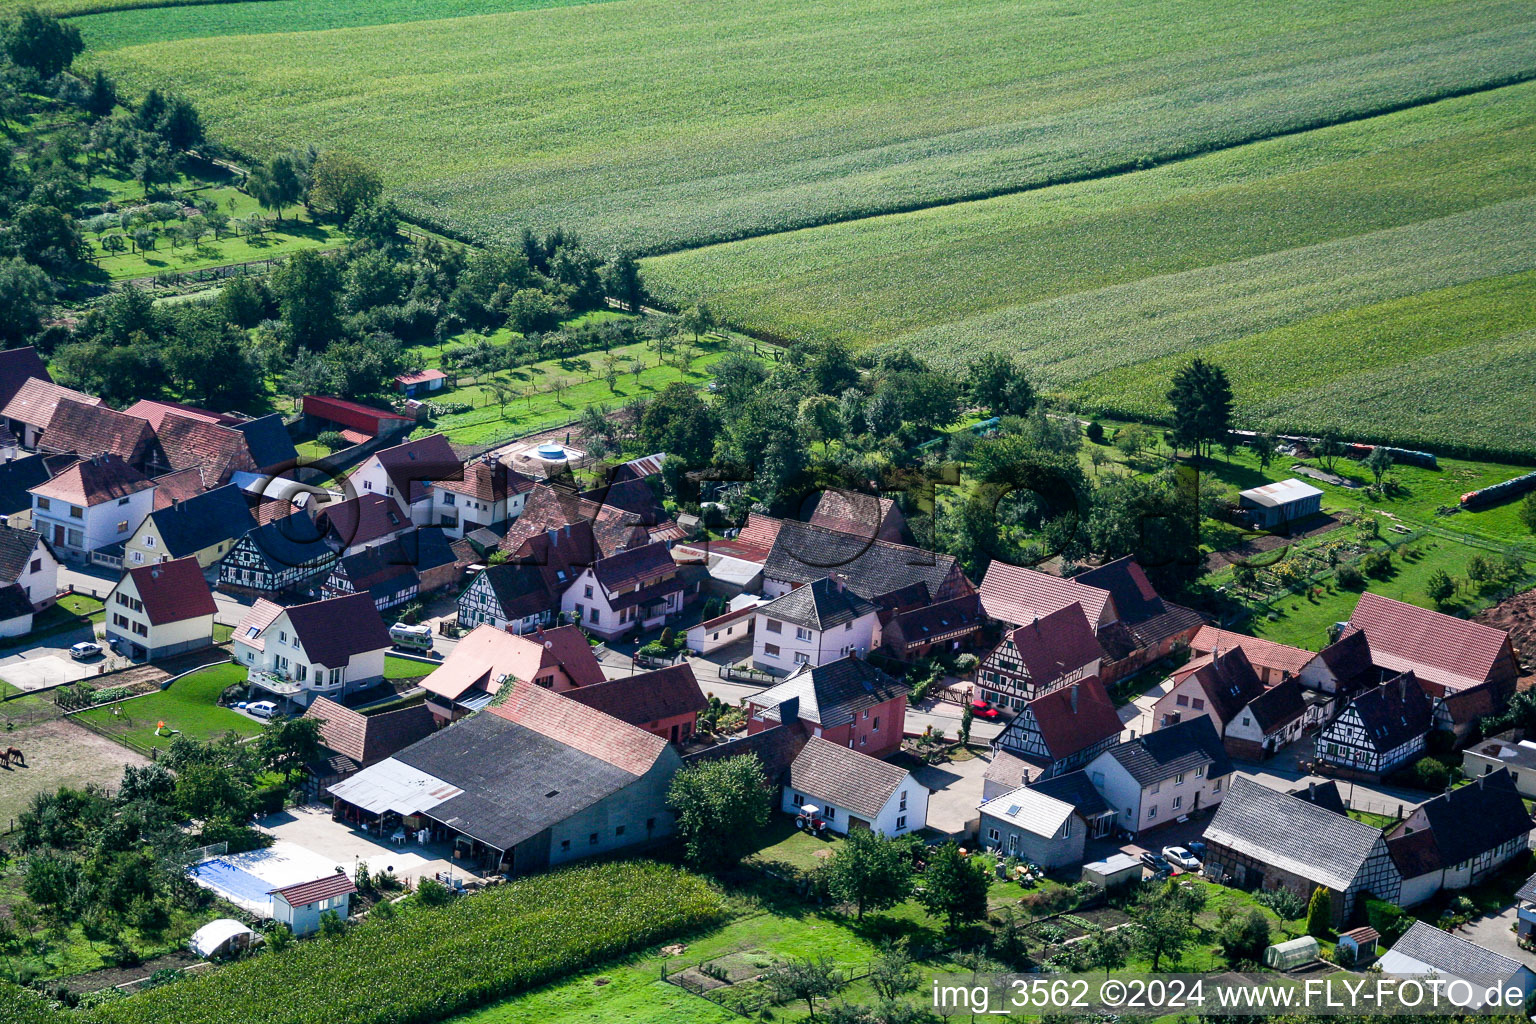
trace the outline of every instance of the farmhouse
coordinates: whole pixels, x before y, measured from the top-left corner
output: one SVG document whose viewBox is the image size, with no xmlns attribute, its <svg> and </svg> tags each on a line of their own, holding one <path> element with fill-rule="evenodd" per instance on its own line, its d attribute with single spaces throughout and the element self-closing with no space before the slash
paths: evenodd
<svg viewBox="0 0 1536 1024">
<path fill-rule="evenodd" d="M 297 589 L 327 574 L 341 554 L 328 539 L 321 535 L 307 513 L 300 511 L 262 524 L 235 543 L 219 562 L 219 587 L 233 591 L 264 595 L 274 595 L 290 589 Z"/>
<path fill-rule="evenodd" d="M 969 594 L 949 601 L 927 604 L 892 614 L 881 612 L 880 648 L 899 661 L 911 662 L 938 652 L 955 653 L 985 626 L 985 617 L 978 594 Z"/>
<path fill-rule="evenodd" d="M 689 590 L 698 587 L 686 581 L 665 542 L 653 542 L 602 557 L 575 573 L 563 590 L 560 608 L 590 631 L 606 638 L 613 638 L 662 626 L 680 615 Z"/>
<path fill-rule="evenodd" d="M 45 376 L 25 379 L 0 409 L 0 418 L 24 449 L 37 450 L 40 446 L 42 436 L 51 422 L 59 404 L 67 400 L 89 405 L 100 405 L 101 399 L 56 384 Z"/>
<path fill-rule="evenodd" d="M 1009 754 L 1023 763 L 1020 785 L 1067 772 L 1083 765 L 1118 741 L 1123 727 L 1112 701 L 1096 676 L 1090 676 L 1081 681 L 1040 696 L 1029 702 L 1005 727 L 993 742 L 994 749 Z"/>
<path fill-rule="evenodd" d="M 906 685 L 860 658 L 850 657 L 818 667 L 805 666 L 777 685 L 746 698 L 749 733 L 760 732 L 794 718 L 807 723 L 814 735 L 879 758 L 899 748 L 903 733 L 908 692 Z"/>
<path fill-rule="evenodd" d="M 1320 489 L 1294 478 L 1239 491 L 1239 506 L 1248 522 L 1260 529 L 1278 529 L 1320 512 L 1323 494 Z"/>
<path fill-rule="evenodd" d="M 650 532 L 638 516 L 615 506 L 601 504 L 547 484 L 538 484 L 526 493 L 522 512 L 510 526 L 499 546 L 516 560 L 533 559 L 541 565 L 551 561 L 566 569 L 587 566 L 600 557 L 607 557 L 632 547 L 642 546 L 651 542 Z"/>
<path fill-rule="evenodd" d="M 1265 686 L 1271 686 L 1288 678 L 1300 676 L 1318 655 L 1306 650 L 1243 634 L 1220 629 L 1209 625 L 1202 625 L 1188 642 L 1192 659 L 1217 653 L 1240 649 L 1251 667 Z"/>
<path fill-rule="evenodd" d="M 929 791 L 902 768 L 813 735 L 791 762 L 781 805 L 786 814 L 801 814 L 803 806 L 812 805 L 829 830 L 845 834 L 855 828 L 867 828 L 888 838 L 925 828 Z"/>
<path fill-rule="evenodd" d="M 1355 696 L 1334 721 L 1324 728 L 1317 740 L 1317 754 L 1320 759 L 1343 770 L 1368 776 L 1379 777 L 1414 759 L 1424 751 L 1432 720 L 1432 705 L 1412 672 L 1405 672 L 1395 678 Z"/>
<path fill-rule="evenodd" d="M 1402 881 L 1380 830 L 1327 807 L 1262 785 L 1245 776 L 1235 776 L 1226 798 L 1205 830 L 1205 872 L 1240 888 L 1266 890 L 1286 888 L 1305 900 L 1319 887 L 1330 890 L 1332 919 L 1336 928 L 1348 921 L 1362 893 L 1398 903 Z"/>
<path fill-rule="evenodd" d="M 1000 706 L 1021 710 L 1025 704 L 1044 694 L 1097 674 L 1105 655 L 1081 606 L 1074 602 L 1007 632 L 993 649 L 982 658 L 977 668 L 977 680 L 983 698 Z"/>
<path fill-rule="evenodd" d="M 144 469 L 155 432 L 147 421 L 131 414 L 116 411 L 103 404 L 64 398 L 56 406 L 45 433 L 38 441 L 39 450 L 45 453 L 71 453 L 87 458 L 108 453 L 139 470 Z"/>
<path fill-rule="evenodd" d="M 306 765 L 305 791 L 312 797 L 318 798 L 325 788 L 389 756 L 431 734 L 436 727 L 435 718 L 425 704 L 414 704 L 394 710 L 367 714 L 347 708 L 324 697 L 317 696 L 305 711 L 304 717 L 318 720 L 320 740 L 325 752 L 321 760 Z"/>
<path fill-rule="evenodd" d="M 383 676 L 385 654 L 391 645 L 388 631 L 369 594 L 358 594 L 284 608 L 264 599 L 257 600 L 232 636 L 235 661 L 248 667 L 251 688 L 305 707 L 318 695 L 334 698 L 369 686 Z"/>
<path fill-rule="evenodd" d="M 757 607 L 753 617 L 753 665 L 780 676 L 802 665 L 816 667 L 854 655 L 863 656 L 872 648 L 878 624 L 878 614 L 875 605 L 853 593 L 836 580 L 824 577 Z"/>
<path fill-rule="evenodd" d="M 1044 618 L 1074 605 L 1078 605 L 1094 632 L 1119 619 L 1113 597 L 1108 590 L 993 560 L 983 577 L 979 591 L 986 614 L 993 619 L 1015 628 Z"/>
<path fill-rule="evenodd" d="M 1303 733 L 1308 705 L 1298 680 L 1289 679 L 1272 686 L 1256 697 L 1227 725 L 1224 735 L 1224 743 L 1231 756 L 1250 760 L 1263 760 L 1298 739 Z"/>
<path fill-rule="evenodd" d="M 525 633 L 553 622 L 558 599 L 549 589 L 542 567 L 524 563 L 507 562 L 489 566 L 478 573 L 459 596 L 457 620 L 461 628 L 489 625 L 515 633 Z"/>
<path fill-rule="evenodd" d="M 1196 717 L 1209 717 L 1218 735 L 1224 735 L 1228 725 L 1265 690 L 1241 648 L 1233 648 L 1192 660 L 1170 677 L 1166 692 L 1153 706 L 1154 720 L 1160 728 Z"/>
<path fill-rule="evenodd" d="M 1158 594 L 1140 565 L 1129 555 L 1073 576 L 1073 582 L 1109 592 L 1116 618 L 1095 631 L 1107 655 L 1099 675 L 1108 685 L 1173 652 L 1177 645 L 1188 642 L 1203 625 L 1200 615 L 1193 610 L 1165 600 Z"/>
<path fill-rule="evenodd" d="M 1501 630 L 1367 592 L 1362 594 L 1339 641 L 1340 645 L 1356 633 L 1364 634 L 1370 665 L 1384 675 L 1412 672 L 1428 694 L 1437 697 L 1487 684 L 1501 703 L 1512 695 L 1520 671 L 1508 633 Z"/>
<path fill-rule="evenodd" d="M 312 499 L 305 508 L 314 518 L 316 532 L 325 537 L 329 545 L 345 556 L 386 544 L 414 529 L 410 519 L 400 512 L 395 502 L 388 496 L 376 493 L 366 493 L 335 503 Z"/>
<path fill-rule="evenodd" d="M 485 869 L 523 875 L 586 857 L 608 854 L 671 835 L 674 820 L 666 805 L 666 793 L 681 759 L 664 739 L 526 681 L 516 681 L 503 702 L 445 728 L 331 788 L 335 819 L 386 830 L 398 826 L 410 831 L 426 828 L 436 840 L 453 840 L 456 856 Z"/>
<path fill-rule="evenodd" d="M 149 464 L 151 473 L 158 474 L 169 471 L 198 470 L 204 487 L 208 489 L 231 482 L 236 473 L 256 474 L 258 468 L 249 450 L 247 436 L 234 428 L 175 412 L 165 415 L 155 433 L 155 443 L 150 451 Z"/>
<path fill-rule="evenodd" d="M 212 646 L 215 608 L 211 591 L 195 558 L 191 556 L 130 568 L 106 598 L 106 637 L 131 658 L 153 660 Z"/>
<path fill-rule="evenodd" d="M 1202 716 L 1122 742 L 1098 754 L 1085 769 L 1095 788 L 1116 811 L 1118 827 L 1134 833 L 1154 829 L 1221 802 L 1233 767 L 1209 718 Z"/>
</svg>

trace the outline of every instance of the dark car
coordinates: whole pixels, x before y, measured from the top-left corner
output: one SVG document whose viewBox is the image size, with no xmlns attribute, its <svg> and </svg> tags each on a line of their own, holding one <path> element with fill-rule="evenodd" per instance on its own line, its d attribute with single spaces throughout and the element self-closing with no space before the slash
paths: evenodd
<svg viewBox="0 0 1536 1024">
<path fill-rule="evenodd" d="M 1203 860 L 1206 852 L 1206 844 L 1201 841 L 1190 841 L 1184 845 L 1197 857 Z"/>
<path fill-rule="evenodd" d="M 1000 713 L 998 709 L 985 700 L 978 699 L 972 701 L 970 707 L 974 717 L 986 719 L 994 719 L 999 717 Z"/>
<path fill-rule="evenodd" d="M 1143 865 L 1157 874 L 1171 874 L 1173 869 L 1170 863 L 1159 854 L 1148 851 L 1141 854 L 1140 859 Z"/>
</svg>

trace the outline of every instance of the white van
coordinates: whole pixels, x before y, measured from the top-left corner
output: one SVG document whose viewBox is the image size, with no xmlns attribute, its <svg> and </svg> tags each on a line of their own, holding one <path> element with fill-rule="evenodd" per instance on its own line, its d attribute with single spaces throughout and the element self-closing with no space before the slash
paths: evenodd
<svg viewBox="0 0 1536 1024">
<path fill-rule="evenodd" d="M 271 701 L 260 701 L 251 703 L 247 708 L 248 713 L 255 717 L 267 719 L 273 717 L 277 712 L 277 705 Z"/>
<path fill-rule="evenodd" d="M 402 622 L 398 622 L 389 628 L 389 636 L 393 644 L 399 647 L 414 650 L 430 651 L 433 647 L 433 635 L 431 627 L 427 625 L 408 625 Z"/>
</svg>

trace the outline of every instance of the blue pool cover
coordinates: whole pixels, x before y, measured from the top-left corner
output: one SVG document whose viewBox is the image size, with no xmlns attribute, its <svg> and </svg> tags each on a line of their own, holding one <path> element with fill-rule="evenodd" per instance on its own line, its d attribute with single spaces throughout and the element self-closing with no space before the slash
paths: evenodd
<svg viewBox="0 0 1536 1024">
<path fill-rule="evenodd" d="M 235 901 L 259 905 L 264 905 L 270 902 L 269 890 L 274 886 L 259 877 L 233 865 L 222 859 L 212 859 L 193 866 L 188 872 L 193 878 Z"/>
</svg>

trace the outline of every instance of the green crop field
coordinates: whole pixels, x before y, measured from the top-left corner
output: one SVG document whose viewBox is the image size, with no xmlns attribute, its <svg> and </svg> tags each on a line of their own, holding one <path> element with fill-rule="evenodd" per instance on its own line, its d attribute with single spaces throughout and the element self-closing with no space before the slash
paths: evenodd
<svg viewBox="0 0 1536 1024">
<path fill-rule="evenodd" d="M 566 226 L 602 242 L 652 252 L 1014 191 L 1126 169 L 1524 79 L 1536 74 L 1536 7 L 1528 0 L 1476 0 L 1278 5 L 1250 0 L 1015 2 L 1008 0 L 868 0 L 859 4 L 756 0 L 725 6 L 700 0 L 622 1 L 315 31 L 222 32 L 232 15 L 214 6 L 177 11 L 165 41 L 114 44 L 112 18 L 146 22 L 143 11 L 99 16 L 89 30 L 100 45 L 84 59 L 117 73 L 130 92 L 162 84 L 196 100 L 218 138 L 257 156 L 302 143 L 349 149 L 379 165 L 404 208 L 422 219 L 484 238 L 512 236 L 523 227 Z M 282 2 L 252 4 L 245 17 L 282 27 Z M 207 18 L 208 35 L 185 36 L 184 23 Z M 124 27 L 120 43 L 147 39 Z"/>
</svg>

